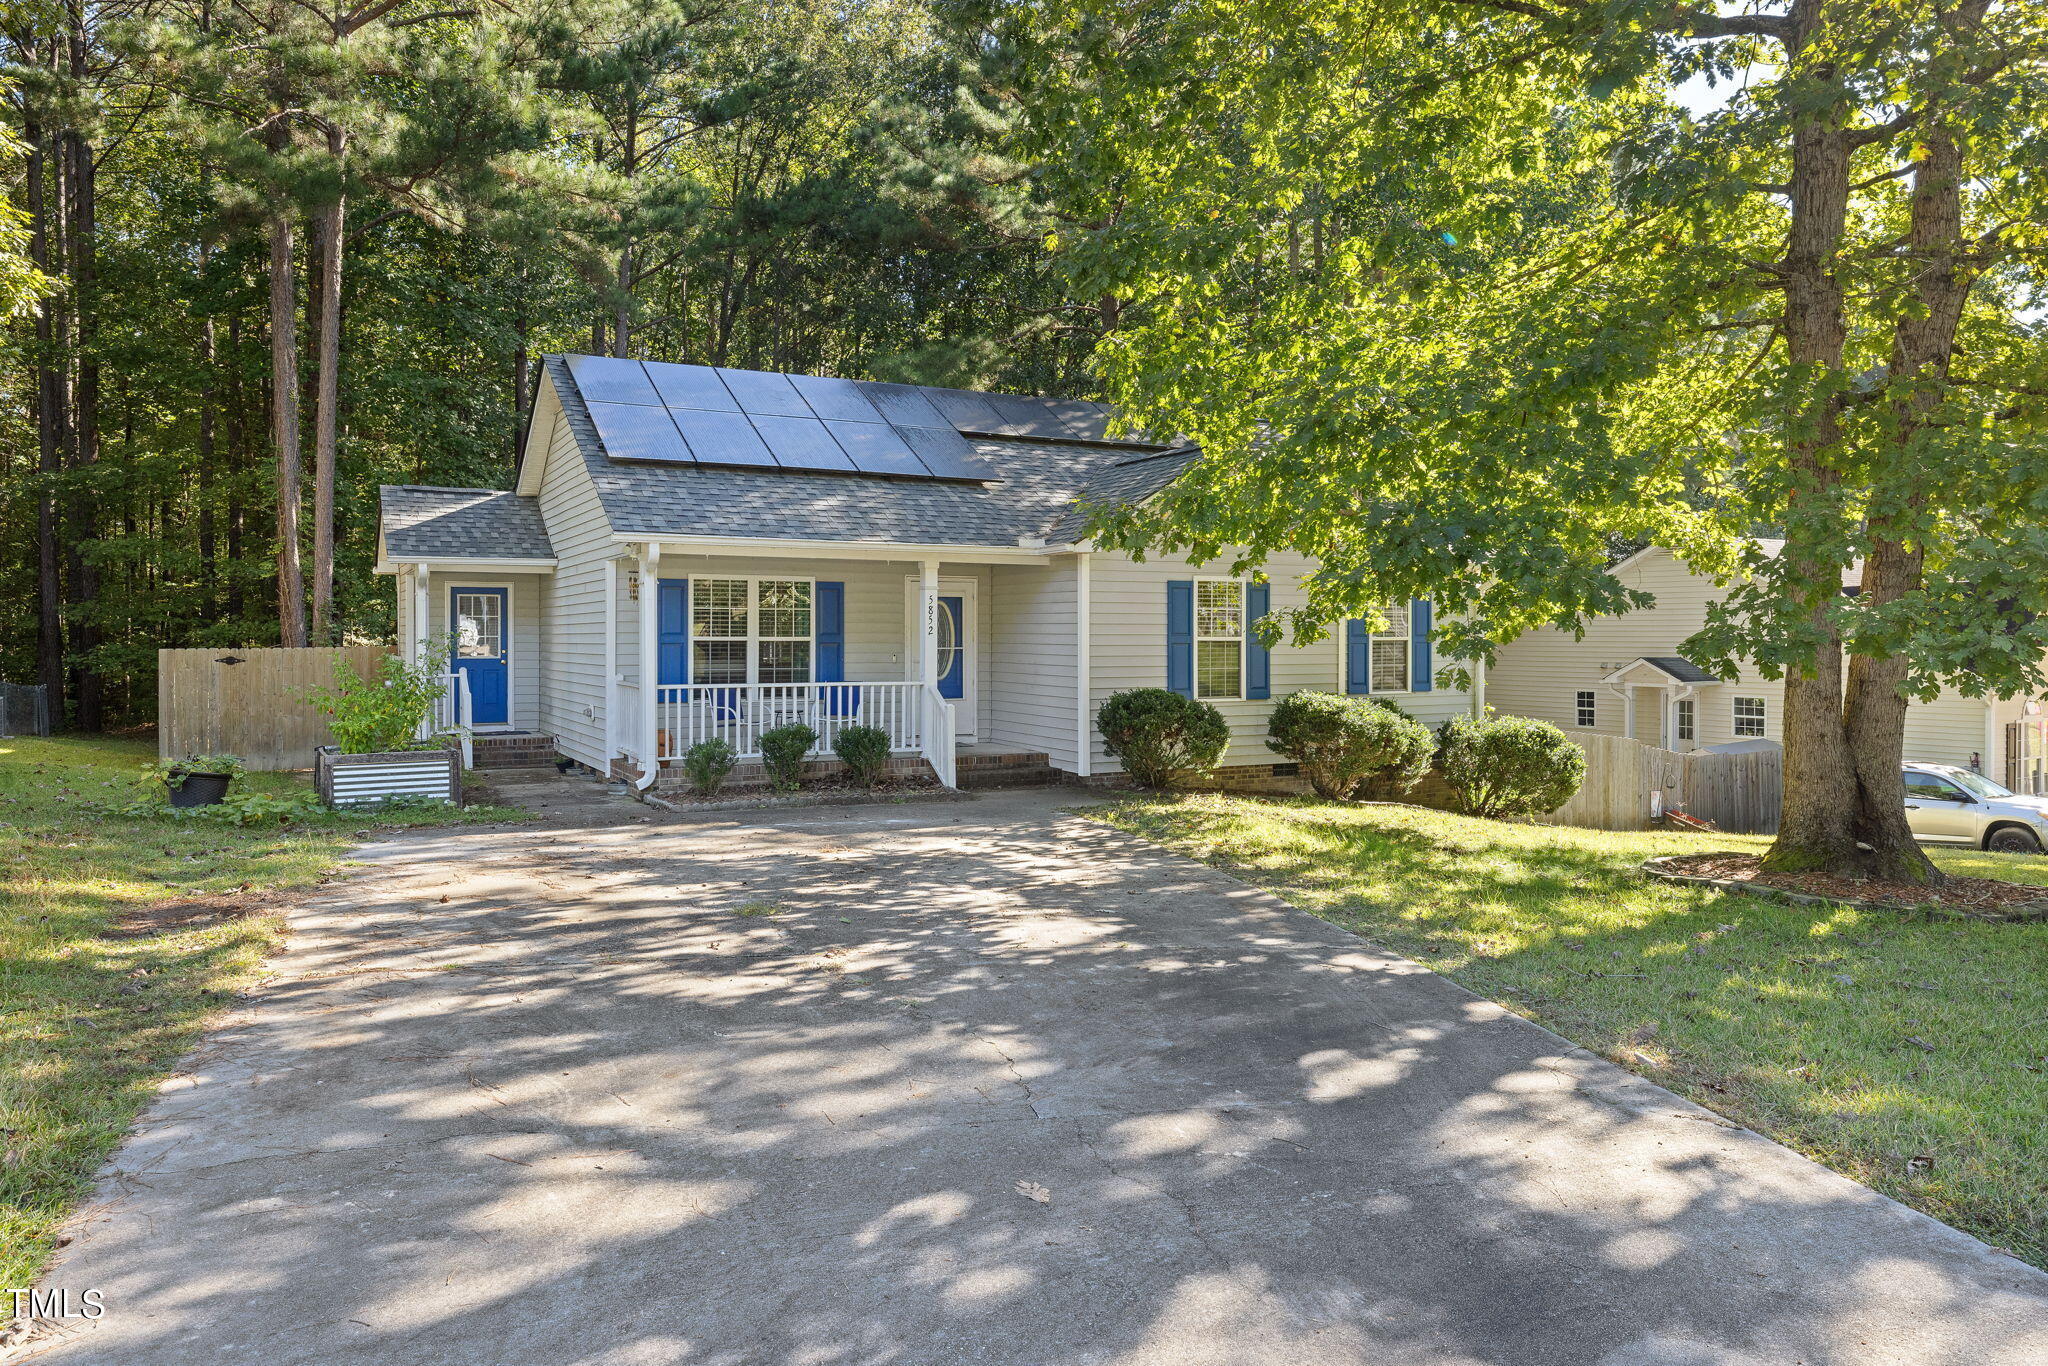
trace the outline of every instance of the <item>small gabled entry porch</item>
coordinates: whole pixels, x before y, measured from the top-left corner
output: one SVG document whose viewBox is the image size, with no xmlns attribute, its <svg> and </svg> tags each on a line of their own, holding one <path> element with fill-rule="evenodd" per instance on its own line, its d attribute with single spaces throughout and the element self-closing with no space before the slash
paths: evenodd
<svg viewBox="0 0 2048 1366">
<path fill-rule="evenodd" d="M 977 747 L 972 769 L 1005 777 L 1052 769 L 1034 735 L 1007 733 L 1018 709 L 998 702 L 995 602 L 1010 560 L 1032 565 L 1038 577 L 1055 573 L 1037 550 L 977 552 L 974 560 L 864 546 L 796 547 L 788 543 L 714 548 L 674 543 L 636 543 L 612 561 L 617 621 L 609 672 L 607 746 L 642 787 L 680 780 L 679 760 L 696 743 L 723 740 L 750 769 L 760 757 L 763 734 L 797 723 L 818 735 L 810 757 L 828 769 L 837 737 L 852 726 L 872 727 L 886 733 L 898 772 L 927 771 L 946 787 L 962 786 L 959 747 Z M 1071 684 L 1061 702 L 1072 714 Z"/>
</svg>

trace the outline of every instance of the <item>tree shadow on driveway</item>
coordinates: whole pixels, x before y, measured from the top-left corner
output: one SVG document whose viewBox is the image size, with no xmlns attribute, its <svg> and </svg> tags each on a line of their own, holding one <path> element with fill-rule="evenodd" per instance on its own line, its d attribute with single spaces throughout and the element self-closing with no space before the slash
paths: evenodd
<svg viewBox="0 0 2048 1366">
<path fill-rule="evenodd" d="M 1208 869 L 1021 795 L 906 814 L 828 812 L 546 833 L 450 831 L 375 847 L 371 873 L 300 913 L 278 977 L 201 1054 L 118 1157 L 98 1208 L 48 1284 L 103 1290 L 108 1316 L 45 1359 L 97 1363 L 472 1363 L 835 1366 L 1301 1363 L 1697 1364 L 2038 1361 L 2048 1349 L 2048 1278 L 1602 1062 L 1437 977 Z"/>
</svg>

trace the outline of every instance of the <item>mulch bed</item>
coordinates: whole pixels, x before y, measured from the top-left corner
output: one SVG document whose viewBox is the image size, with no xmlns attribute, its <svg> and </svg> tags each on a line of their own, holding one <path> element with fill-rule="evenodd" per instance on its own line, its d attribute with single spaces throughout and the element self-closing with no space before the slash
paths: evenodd
<svg viewBox="0 0 2048 1366">
<path fill-rule="evenodd" d="M 1987 920 L 2048 920 L 2048 887 L 1952 875 L 1938 887 L 1817 872 L 1783 873 L 1762 871 L 1760 855 L 1730 852 L 1709 852 L 1670 856 L 1649 861 L 1643 867 L 1653 874 L 1708 880 L 1741 888 L 1787 893 L 1794 896 L 1892 909 L 1929 910 Z"/>
</svg>

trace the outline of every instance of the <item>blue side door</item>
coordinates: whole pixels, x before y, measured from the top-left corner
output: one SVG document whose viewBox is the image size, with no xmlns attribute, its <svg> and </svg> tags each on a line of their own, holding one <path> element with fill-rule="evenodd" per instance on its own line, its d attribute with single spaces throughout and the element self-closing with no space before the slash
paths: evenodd
<svg viewBox="0 0 2048 1366">
<path fill-rule="evenodd" d="M 938 624 L 938 687 L 942 697 L 958 701 L 964 697 L 965 665 L 964 597 L 941 595 L 938 599 L 940 610 Z"/>
<path fill-rule="evenodd" d="M 508 590 L 501 588 L 456 588 L 451 590 L 449 619 L 454 636 L 452 668 L 466 674 L 471 702 L 471 725 L 501 725 L 509 723 L 509 633 Z"/>
</svg>

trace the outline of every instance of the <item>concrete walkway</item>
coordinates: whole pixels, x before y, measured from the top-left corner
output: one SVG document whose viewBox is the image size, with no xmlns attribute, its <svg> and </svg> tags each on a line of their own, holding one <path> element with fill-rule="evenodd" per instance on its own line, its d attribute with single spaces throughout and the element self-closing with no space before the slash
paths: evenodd
<svg viewBox="0 0 2048 1366">
<path fill-rule="evenodd" d="M 1544 1366 L 2037 1365 L 2048 1358 L 2048 1278 L 1573 1048 L 1442 980 L 1214 872 L 1056 810 L 1055 794 L 1010 793 L 967 804 L 829 810 L 591 829 L 439 831 L 373 847 L 371 871 L 304 912 L 276 976 L 171 1086 L 127 1147 L 48 1285 L 102 1291 L 107 1316 L 37 1359 L 95 1366 L 483 1366 Z"/>
</svg>

